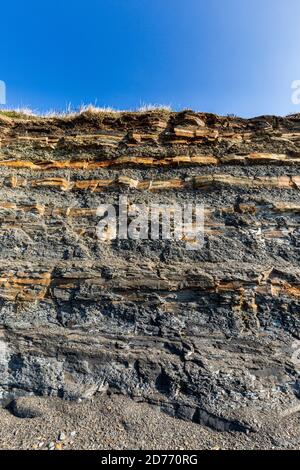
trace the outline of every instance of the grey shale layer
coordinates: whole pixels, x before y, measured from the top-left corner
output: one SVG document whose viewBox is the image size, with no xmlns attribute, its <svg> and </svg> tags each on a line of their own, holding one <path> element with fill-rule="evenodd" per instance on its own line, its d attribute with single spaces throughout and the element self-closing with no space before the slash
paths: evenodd
<svg viewBox="0 0 300 470">
<path fill-rule="evenodd" d="M 271 413 L 279 418 L 299 410 L 300 386 L 297 352 L 300 347 L 299 314 L 300 282 L 299 249 L 300 183 L 300 114 L 284 118 L 265 116 L 247 120 L 189 111 L 179 112 L 154 111 L 117 113 L 89 112 L 63 118 L 10 118 L 0 114 L 0 393 L 3 405 L 16 397 L 32 394 L 70 399 L 88 398 L 97 393 L 123 394 L 155 405 L 173 416 L 207 425 L 217 430 L 256 431 Z M 205 206 L 205 242 L 202 250 L 186 250 L 185 241 L 117 240 L 102 242 L 96 236 L 98 204 L 118 203 L 120 194 L 127 195 L 130 203 L 197 203 Z"/>
</svg>

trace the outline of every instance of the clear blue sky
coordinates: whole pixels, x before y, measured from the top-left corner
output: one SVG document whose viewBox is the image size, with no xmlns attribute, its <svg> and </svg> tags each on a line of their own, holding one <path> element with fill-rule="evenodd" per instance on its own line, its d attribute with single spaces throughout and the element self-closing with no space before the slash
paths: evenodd
<svg viewBox="0 0 300 470">
<path fill-rule="evenodd" d="M 1 2 L 0 80 L 5 80 L 7 87 L 7 107 L 27 106 L 37 110 L 64 109 L 69 102 L 75 107 L 83 103 L 95 103 L 99 106 L 110 106 L 120 109 L 136 108 L 142 103 L 158 103 L 170 105 L 176 109 L 187 108 L 224 114 L 231 113 L 246 116 L 300 112 L 300 107 L 291 103 L 291 81 L 300 79 L 300 0 L 50 0 L 12 0 Z"/>
</svg>

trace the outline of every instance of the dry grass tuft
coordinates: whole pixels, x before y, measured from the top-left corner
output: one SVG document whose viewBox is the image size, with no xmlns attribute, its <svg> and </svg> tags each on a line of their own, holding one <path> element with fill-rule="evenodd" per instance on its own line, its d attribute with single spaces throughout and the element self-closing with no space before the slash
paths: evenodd
<svg viewBox="0 0 300 470">
<path fill-rule="evenodd" d="M 28 108 L 18 108 L 14 109 L 4 109 L 0 110 L 0 116 L 3 116 L 8 117 L 14 119 L 30 119 L 34 118 L 38 116 L 32 109 Z"/>
<path fill-rule="evenodd" d="M 172 112 L 172 109 L 170 105 L 152 104 L 143 104 L 138 108 L 137 112 L 142 113 L 155 111 L 156 112 L 164 112 L 168 113 Z"/>
</svg>

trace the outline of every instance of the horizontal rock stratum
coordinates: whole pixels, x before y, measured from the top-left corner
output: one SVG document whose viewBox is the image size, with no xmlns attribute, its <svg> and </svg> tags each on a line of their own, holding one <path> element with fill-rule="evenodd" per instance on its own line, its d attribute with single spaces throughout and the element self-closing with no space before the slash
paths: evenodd
<svg viewBox="0 0 300 470">
<path fill-rule="evenodd" d="M 188 111 L 177 113 L 156 110 L 142 113 L 120 113 L 88 112 L 60 118 L 10 118 L 0 114 L 0 394 L 3 405 L 19 396 L 31 394 L 57 396 L 66 399 L 89 398 L 97 393 L 125 394 L 139 401 L 146 401 L 177 417 L 207 425 L 219 430 L 255 431 L 269 414 L 279 419 L 298 409 L 300 392 L 298 351 L 300 347 L 299 313 L 300 293 L 299 236 L 300 196 L 300 115 L 285 117 L 263 116 L 249 120 Z M 102 204 L 118 204 L 119 195 L 126 195 L 130 204 L 201 204 L 204 208 L 204 244 L 200 250 L 187 250 L 185 240 L 99 240 L 96 229 L 98 221 L 97 208 Z"/>
</svg>

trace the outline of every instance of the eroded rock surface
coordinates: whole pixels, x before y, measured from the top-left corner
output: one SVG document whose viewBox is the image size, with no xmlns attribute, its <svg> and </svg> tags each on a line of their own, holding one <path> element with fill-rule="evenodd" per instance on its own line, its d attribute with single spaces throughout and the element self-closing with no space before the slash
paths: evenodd
<svg viewBox="0 0 300 470">
<path fill-rule="evenodd" d="M 300 282 L 299 250 L 300 180 L 300 115 L 281 118 L 267 116 L 248 120 L 185 111 L 180 113 L 161 112 L 109 114 L 83 114 L 69 118 L 0 119 L 0 392 L 3 403 L 27 394 L 58 396 L 67 399 L 88 398 L 99 392 L 124 394 L 159 406 L 169 414 L 221 430 L 256 431 L 270 413 L 279 418 L 297 410 L 300 394 L 299 369 L 297 352 L 300 347 L 299 310 Z M 118 204 L 120 195 L 127 195 L 130 204 L 183 204 L 191 201 L 205 207 L 204 246 L 199 250 L 187 250 L 185 240 L 114 240 L 103 242 L 96 236 L 99 204 Z"/>
</svg>

